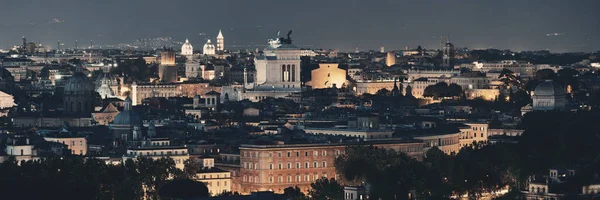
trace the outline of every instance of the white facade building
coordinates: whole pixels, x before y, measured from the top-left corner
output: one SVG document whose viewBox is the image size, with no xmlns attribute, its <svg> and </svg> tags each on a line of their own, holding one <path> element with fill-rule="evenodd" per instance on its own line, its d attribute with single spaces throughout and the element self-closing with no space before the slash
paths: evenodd
<svg viewBox="0 0 600 200">
<path fill-rule="evenodd" d="M 268 97 L 281 98 L 293 93 L 301 91 L 301 83 L 300 76 L 301 70 L 300 66 L 302 50 L 292 44 L 284 44 L 278 39 L 270 39 L 268 47 L 264 49 L 264 54 L 255 56 L 256 75 L 253 89 L 245 92 L 246 98 L 252 101 L 259 101 Z"/>
</svg>

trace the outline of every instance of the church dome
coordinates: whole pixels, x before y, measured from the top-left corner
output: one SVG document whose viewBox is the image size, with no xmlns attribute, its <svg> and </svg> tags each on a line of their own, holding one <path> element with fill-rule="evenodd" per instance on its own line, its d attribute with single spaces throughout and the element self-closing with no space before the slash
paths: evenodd
<svg viewBox="0 0 600 200">
<path fill-rule="evenodd" d="M 181 55 L 188 56 L 194 55 L 193 54 L 193 47 L 190 43 L 188 39 L 186 39 L 185 43 L 182 45 L 181 50 Z"/>
<path fill-rule="evenodd" d="M 130 97 L 125 98 L 124 106 L 124 110 L 119 113 L 114 119 L 112 123 L 112 124 L 119 125 L 137 125 L 142 124 L 142 120 L 139 114 L 136 112 L 132 110 L 132 101 Z"/>
<path fill-rule="evenodd" d="M 206 54 L 210 55 L 215 54 L 215 47 L 212 43 L 210 39 L 208 39 L 206 44 L 203 47 L 203 53 Z"/>
<path fill-rule="evenodd" d="M 90 93 L 94 91 L 94 87 L 92 84 L 84 74 L 80 72 L 76 72 L 73 76 L 70 77 L 64 87 L 64 93 L 67 94 L 86 93 Z"/>
<path fill-rule="evenodd" d="M 562 86 L 559 84 L 551 80 L 546 80 L 538 85 L 535 89 L 534 92 L 534 96 L 564 96 L 565 92 Z"/>
</svg>

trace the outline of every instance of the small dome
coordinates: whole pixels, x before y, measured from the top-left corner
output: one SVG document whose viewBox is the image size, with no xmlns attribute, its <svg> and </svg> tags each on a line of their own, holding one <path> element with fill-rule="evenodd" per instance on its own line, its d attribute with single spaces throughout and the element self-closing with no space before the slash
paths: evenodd
<svg viewBox="0 0 600 200">
<path fill-rule="evenodd" d="M 182 45 L 181 50 L 181 54 L 185 56 L 189 56 L 193 55 L 193 47 L 190 43 L 188 39 L 186 39 L 186 42 Z"/>
<path fill-rule="evenodd" d="M 551 80 L 546 80 L 538 85 L 535 89 L 534 92 L 534 96 L 564 96 L 565 92 L 562 86 L 559 84 Z"/>
<path fill-rule="evenodd" d="M 80 72 L 76 72 L 73 76 L 70 77 L 64 87 L 64 90 L 65 94 L 72 93 L 89 93 L 93 92 L 95 88 L 94 87 L 93 85 L 84 74 Z"/>
<path fill-rule="evenodd" d="M 130 97 L 129 96 L 125 99 L 124 104 L 124 109 L 116 116 L 115 117 L 112 123 L 112 124 L 119 125 L 138 125 L 142 124 L 142 119 L 140 115 L 136 112 L 132 110 L 132 101 Z"/>
<path fill-rule="evenodd" d="M 142 123 L 142 119 L 141 118 L 136 112 L 132 111 L 122 111 L 115 117 L 112 123 L 112 124 L 123 125 L 138 125 Z"/>
</svg>

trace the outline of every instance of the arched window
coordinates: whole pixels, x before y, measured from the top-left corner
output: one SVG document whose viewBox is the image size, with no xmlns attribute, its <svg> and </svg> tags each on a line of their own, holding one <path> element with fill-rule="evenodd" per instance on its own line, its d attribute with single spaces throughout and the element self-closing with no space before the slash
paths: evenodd
<svg viewBox="0 0 600 200">
<path fill-rule="evenodd" d="M 324 161 L 323 160 L 322 165 L 323 168 L 327 167 L 327 165 L 326 161 Z"/>
<path fill-rule="evenodd" d="M 273 164 L 271 162 L 269 165 L 269 169 L 272 170 L 273 170 Z"/>
<path fill-rule="evenodd" d="M 305 168 L 309 168 L 309 163 L 307 161 L 305 164 Z"/>
<path fill-rule="evenodd" d="M 279 163 L 278 165 L 278 169 L 282 169 L 282 163 Z"/>
<path fill-rule="evenodd" d="M 315 161 L 313 164 L 314 169 L 315 168 L 318 168 L 318 162 Z"/>
<path fill-rule="evenodd" d="M 298 161 L 296 164 L 296 168 L 299 169 L 301 168 L 301 165 Z"/>
<path fill-rule="evenodd" d="M 254 165 L 254 169 L 258 170 L 259 168 L 258 163 L 255 163 Z"/>
<path fill-rule="evenodd" d="M 288 162 L 287 164 L 287 168 L 290 169 L 292 168 L 292 164 Z"/>
</svg>

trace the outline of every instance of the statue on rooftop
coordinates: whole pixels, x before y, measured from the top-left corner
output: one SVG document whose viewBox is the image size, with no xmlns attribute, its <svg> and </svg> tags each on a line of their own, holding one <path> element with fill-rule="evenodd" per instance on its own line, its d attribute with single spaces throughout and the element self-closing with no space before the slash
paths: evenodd
<svg viewBox="0 0 600 200">
<path fill-rule="evenodd" d="M 292 40 L 290 36 L 292 34 L 292 30 L 290 30 L 287 35 L 287 38 L 280 37 L 279 40 L 280 40 L 282 44 L 292 44 Z M 279 36 L 279 31 L 278 34 Z"/>
</svg>

